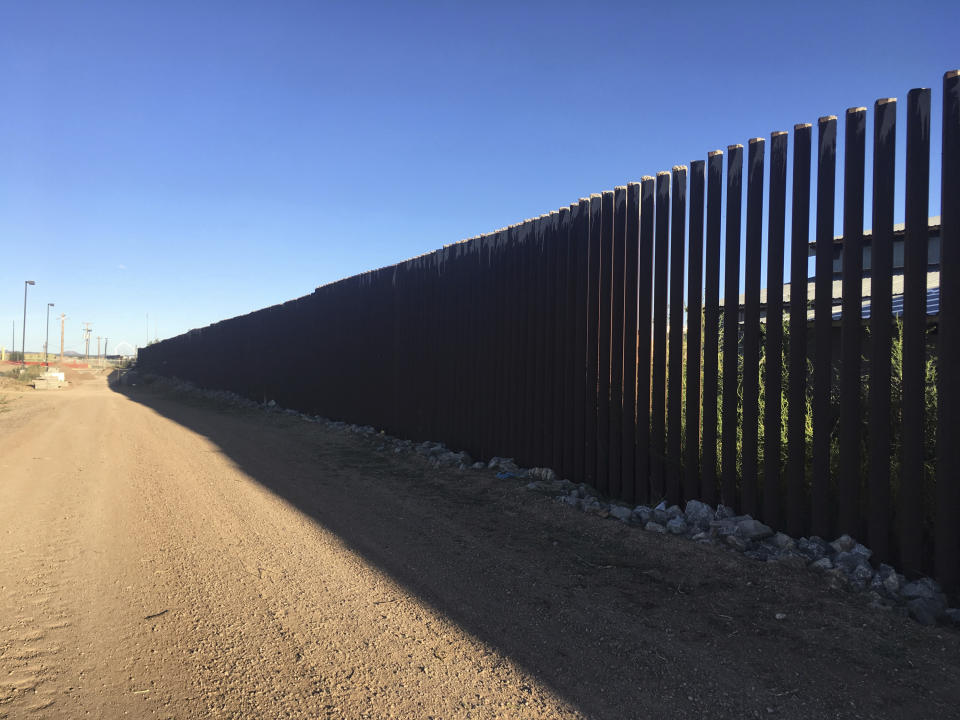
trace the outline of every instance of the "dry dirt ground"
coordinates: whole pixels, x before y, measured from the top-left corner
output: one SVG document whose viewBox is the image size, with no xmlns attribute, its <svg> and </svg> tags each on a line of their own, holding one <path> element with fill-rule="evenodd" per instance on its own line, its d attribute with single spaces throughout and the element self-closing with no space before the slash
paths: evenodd
<svg viewBox="0 0 960 720">
<path fill-rule="evenodd" d="M 72 371 L 69 389 L 43 392 L 0 389 L 0 529 L 0 718 L 856 718 L 949 718 L 960 714 L 960 633 L 943 628 L 928 628 L 874 609 L 810 571 L 762 565 L 733 553 L 587 516 L 483 472 L 431 469 L 420 457 L 379 454 L 373 441 L 283 416 L 237 410 L 144 386 L 118 392 L 94 371 Z"/>
</svg>

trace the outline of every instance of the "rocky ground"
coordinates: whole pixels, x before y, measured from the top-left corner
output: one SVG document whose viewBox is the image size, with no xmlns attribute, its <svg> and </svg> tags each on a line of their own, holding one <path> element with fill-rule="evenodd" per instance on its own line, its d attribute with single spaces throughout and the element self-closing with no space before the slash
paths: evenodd
<svg viewBox="0 0 960 720">
<path fill-rule="evenodd" d="M 904 575 L 886 563 L 871 563 L 873 551 L 847 534 L 829 542 L 817 536 L 794 538 L 771 528 L 748 515 L 736 515 L 732 509 L 721 505 L 715 508 L 696 500 L 687 502 L 684 509 L 661 502 L 654 507 L 641 505 L 632 508 L 616 501 L 598 498 L 595 488 L 561 479 L 551 468 L 521 468 L 510 458 L 494 457 L 488 462 L 473 462 L 466 452 L 450 450 L 440 442 L 425 441 L 418 443 L 377 433 L 373 427 L 347 424 L 276 407 L 275 403 L 258 404 L 225 391 L 199 389 L 181 381 L 162 379 L 163 383 L 177 391 L 242 406 L 295 416 L 309 422 L 319 422 L 331 429 L 376 438 L 378 452 L 414 453 L 425 458 L 432 467 L 494 471 L 499 479 L 531 479 L 524 489 L 554 497 L 561 503 L 601 518 L 611 518 L 647 531 L 685 537 L 702 544 L 721 544 L 753 560 L 824 572 L 833 584 L 863 593 L 873 608 L 890 611 L 928 626 L 939 623 L 960 629 L 960 609 L 949 607 L 947 596 L 932 578 L 921 578 L 908 582 Z"/>
</svg>

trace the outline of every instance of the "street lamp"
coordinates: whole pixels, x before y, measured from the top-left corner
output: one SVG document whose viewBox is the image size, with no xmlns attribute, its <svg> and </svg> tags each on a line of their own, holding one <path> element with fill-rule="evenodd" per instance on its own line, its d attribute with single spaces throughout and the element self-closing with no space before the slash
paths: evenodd
<svg viewBox="0 0 960 720">
<path fill-rule="evenodd" d="M 46 331 L 46 338 L 44 346 L 44 361 L 45 367 L 49 368 L 48 359 L 48 353 L 49 331 L 49 316 L 50 308 L 54 307 L 54 303 L 48 303 L 47 306 Z"/>
<path fill-rule="evenodd" d="M 25 369 L 25 325 L 26 315 L 27 293 L 27 286 L 37 284 L 32 280 L 25 281 L 24 296 L 23 330 L 22 335 L 22 350 L 21 365 L 22 369 Z"/>
</svg>

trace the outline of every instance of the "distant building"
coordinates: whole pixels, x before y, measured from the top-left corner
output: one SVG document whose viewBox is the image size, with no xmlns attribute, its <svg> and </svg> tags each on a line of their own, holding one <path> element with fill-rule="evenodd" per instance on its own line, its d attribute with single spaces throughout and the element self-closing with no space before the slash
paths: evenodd
<svg viewBox="0 0 960 720">
<path fill-rule="evenodd" d="M 940 243 L 941 231 L 940 216 L 929 218 L 927 281 L 927 315 L 935 315 L 939 313 L 940 266 Z M 893 247 L 892 308 L 894 317 L 903 315 L 904 263 L 904 248 L 905 226 L 901 223 L 894 226 Z M 832 292 L 833 320 L 839 320 L 841 316 L 842 292 L 842 259 L 843 235 L 835 237 L 832 246 Z M 866 230 L 863 236 L 863 278 L 861 286 L 861 314 L 863 318 L 870 318 L 872 266 L 871 262 L 872 242 L 872 231 Z M 808 310 L 807 314 L 808 320 L 814 320 L 815 278 L 810 276 L 807 281 Z M 760 292 L 761 318 L 765 318 L 767 306 L 767 291 L 764 287 Z M 787 283 L 783 287 L 784 312 L 788 312 L 791 284 Z M 738 299 L 739 320 L 743 322 L 745 297 L 742 293 Z M 808 257 L 816 257 L 816 243 L 811 241 L 808 245 Z"/>
</svg>

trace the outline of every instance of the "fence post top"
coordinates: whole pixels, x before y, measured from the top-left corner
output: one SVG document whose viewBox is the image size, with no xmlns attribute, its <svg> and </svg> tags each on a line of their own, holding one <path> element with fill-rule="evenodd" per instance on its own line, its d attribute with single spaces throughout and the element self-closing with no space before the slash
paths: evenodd
<svg viewBox="0 0 960 720">
<path fill-rule="evenodd" d="M 796 131 L 813 128 L 811 123 L 797 123 L 799 124 L 795 124 L 794 129 Z"/>
<path fill-rule="evenodd" d="M 824 124 L 837 121 L 837 115 L 829 115 L 827 116 L 823 116 L 817 119 L 819 124 Z"/>
<path fill-rule="evenodd" d="M 876 100 L 875 103 L 876 106 L 880 106 L 885 105 L 891 103 L 896 103 L 898 98 L 892 97 L 888 98 L 881 98 Z"/>
<path fill-rule="evenodd" d="M 862 113 L 866 113 L 866 107 L 854 107 L 846 109 L 846 114 L 848 115 Z"/>
<path fill-rule="evenodd" d="M 687 170 L 687 166 L 685 165 L 675 165 L 672 169 L 673 172 L 686 172 Z"/>
<path fill-rule="evenodd" d="M 734 144 L 728 145 L 728 151 L 742 150 L 743 149 L 743 145 L 738 143 Z"/>
<path fill-rule="evenodd" d="M 722 150 L 716 149 L 718 150 L 709 151 L 707 154 L 708 158 L 714 157 L 717 156 L 722 156 L 724 151 Z"/>
<path fill-rule="evenodd" d="M 771 138 L 777 137 L 784 136 L 788 135 L 787 131 L 773 131 L 775 132 L 771 132 Z"/>
</svg>

